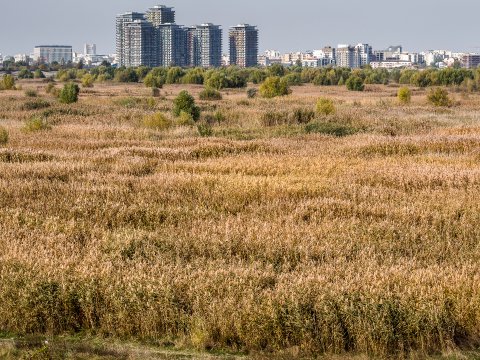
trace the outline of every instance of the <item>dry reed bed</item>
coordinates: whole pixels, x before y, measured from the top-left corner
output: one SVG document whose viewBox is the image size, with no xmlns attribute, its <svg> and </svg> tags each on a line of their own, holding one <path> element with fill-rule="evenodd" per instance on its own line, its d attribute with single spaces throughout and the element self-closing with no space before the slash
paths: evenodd
<svg viewBox="0 0 480 360">
<path fill-rule="evenodd" d="M 4 123 L 11 135 L 9 146 L 0 152 L 0 329 L 17 333 L 59 333 L 80 331 L 112 337 L 141 339 L 179 346 L 240 351 L 281 351 L 293 348 L 304 354 L 359 352 L 377 356 L 405 355 L 412 351 L 431 352 L 480 344 L 480 202 L 477 195 L 480 189 L 478 106 L 477 96 L 446 112 L 432 115 L 432 109 L 421 104 L 412 109 L 369 102 L 373 94 L 354 95 L 367 103 L 358 108 L 348 105 L 352 98 L 332 88 L 346 102 L 340 105 L 339 120 L 352 110 L 351 120 L 367 125 L 373 115 L 377 124 L 393 123 L 403 136 L 390 137 L 371 131 L 340 139 L 313 134 L 278 138 L 262 127 L 260 139 L 245 141 L 216 138 L 202 139 L 190 133 L 157 133 L 139 128 L 135 122 L 106 124 L 99 114 L 86 115 L 84 123 L 64 118 L 51 131 L 31 134 L 22 132 L 16 108 L 5 110 L 10 121 Z M 287 111 L 291 105 L 313 107 L 314 94 L 301 94 L 277 105 Z M 262 111 L 264 100 L 254 100 L 238 118 L 246 128 L 259 126 L 245 114 Z M 101 96 L 99 106 L 113 107 L 111 119 L 125 110 Z M 218 107 L 234 109 L 238 94 L 234 92 Z M 95 99 L 86 97 L 77 107 L 80 111 L 85 101 L 94 114 Z M 431 121 L 426 129 L 415 115 Z M 409 112 L 407 119 L 395 120 Z M 114 91 L 107 87 L 95 91 Z"/>
</svg>

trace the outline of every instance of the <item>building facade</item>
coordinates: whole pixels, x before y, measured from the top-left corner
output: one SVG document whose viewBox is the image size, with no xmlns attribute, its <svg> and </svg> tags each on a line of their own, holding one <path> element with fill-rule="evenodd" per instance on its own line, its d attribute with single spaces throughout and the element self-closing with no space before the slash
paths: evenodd
<svg viewBox="0 0 480 360">
<path fill-rule="evenodd" d="M 195 67 L 202 67 L 206 68 L 213 67 L 218 67 L 222 66 L 222 31 L 220 26 L 208 23 L 206 24 L 199 25 L 189 28 L 187 31 L 187 65 Z"/>
<path fill-rule="evenodd" d="M 176 24 L 162 24 L 158 26 L 158 35 L 157 46 L 159 46 L 159 59 L 158 66 L 166 66 L 164 67 L 173 66 L 187 66 L 187 32 L 185 28 Z"/>
<path fill-rule="evenodd" d="M 124 44 L 125 48 L 123 54 L 123 65 L 129 67 L 136 67 L 144 65 L 145 66 L 154 67 L 158 64 L 157 55 L 156 39 L 155 29 L 151 23 L 145 20 L 136 20 L 132 22 L 126 23 L 124 28 L 125 36 Z"/>
<path fill-rule="evenodd" d="M 163 5 L 158 5 L 148 9 L 145 15 L 146 20 L 150 22 L 153 26 L 157 27 L 163 24 L 171 24 L 175 23 L 175 10 L 171 7 L 167 7 Z"/>
<path fill-rule="evenodd" d="M 258 65 L 258 29 L 254 26 L 246 24 L 242 24 L 230 28 L 229 32 L 230 54 L 230 64 L 242 67 L 252 67 Z"/>
<path fill-rule="evenodd" d="M 462 66 L 468 69 L 472 69 L 477 68 L 480 66 L 480 54 L 464 54 L 461 59 Z"/>
<path fill-rule="evenodd" d="M 84 44 L 84 55 L 95 55 L 97 54 L 96 49 L 96 44 Z"/>
<path fill-rule="evenodd" d="M 34 54 L 33 52 L 34 61 L 41 63 L 50 64 L 54 62 L 61 64 L 66 64 L 73 61 L 73 55 L 72 46 L 62 45 L 42 45 L 34 47 Z"/>
<path fill-rule="evenodd" d="M 128 24 L 138 20 L 144 20 L 146 16 L 142 13 L 134 12 L 129 12 L 116 16 L 116 49 L 117 61 L 120 66 L 128 66 L 128 61 L 127 52 L 130 53 L 131 52 L 127 47 L 126 28 Z M 133 42 L 131 38 L 128 42 L 129 44 Z"/>
</svg>

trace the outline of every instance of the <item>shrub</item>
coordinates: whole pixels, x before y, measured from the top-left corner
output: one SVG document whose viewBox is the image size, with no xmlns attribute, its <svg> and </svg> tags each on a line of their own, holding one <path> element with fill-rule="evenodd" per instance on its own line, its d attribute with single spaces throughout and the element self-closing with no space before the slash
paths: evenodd
<svg viewBox="0 0 480 360">
<path fill-rule="evenodd" d="M 191 126 L 195 125 L 195 122 L 191 114 L 182 111 L 176 121 L 177 125 L 182 126 Z"/>
<path fill-rule="evenodd" d="M 69 83 L 65 84 L 59 95 L 59 99 L 61 103 L 68 104 L 74 103 L 78 101 L 79 88 L 77 84 L 73 83 Z"/>
<path fill-rule="evenodd" d="M 34 74 L 29 70 L 27 69 L 23 69 L 19 71 L 18 76 L 17 74 L 18 79 L 32 79 L 34 78 Z"/>
<path fill-rule="evenodd" d="M 211 125 L 206 122 L 202 122 L 197 125 L 197 130 L 200 136 L 203 137 L 209 137 L 213 135 L 213 130 L 211 126 Z"/>
<path fill-rule="evenodd" d="M 433 105 L 439 107 L 448 107 L 452 106 L 452 101 L 449 96 L 447 90 L 441 88 L 437 88 L 435 89 L 431 89 L 427 97 L 428 101 Z"/>
<path fill-rule="evenodd" d="M 273 98 L 279 96 L 284 96 L 290 94 L 290 90 L 287 83 L 278 76 L 274 76 L 272 77 L 268 77 L 260 87 L 260 93 L 262 97 L 267 98 Z"/>
<path fill-rule="evenodd" d="M 85 88 L 92 88 L 94 85 L 94 77 L 90 74 L 85 74 L 82 78 L 82 86 Z"/>
<path fill-rule="evenodd" d="M 15 85 L 15 80 L 13 76 L 8 74 L 4 76 L 2 80 L 2 86 L 4 90 L 10 90 L 14 89 Z"/>
<path fill-rule="evenodd" d="M 22 109 L 25 110 L 36 110 L 43 109 L 47 108 L 51 106 L 50 102 L 47 101 L 42 99 L 35 99 L 37 100 L 27 101 L 27 102 L 23 104 Z"/>
<path fill-rule="evenodd" d="M 0 145 L 6 145 L 8 143 L 9 137 L 7 130 L 4 127 L 0 126 Z"/>
<path fill-rule="evenodd" d="M 261 115 L 261 121 L 264 126 L 274 126 L 281 125 L 285 124 L 289 122 L 289 116 L 288 112 L 283 112 L 267 111 Z"/>
<path fill-rule="evenodd" d="M 49 130 L 51 129 L 51 127 L 47 122 L 46 120 L 38 117 L 34 117 L 28 120 L 27 120 L 23 129 L 26 132 L 33 132 Z"/>
<path fill-rule="evenodd" d="M 37 97 L 38 95 L 37 91 L 33 89 L 29 89 L 25 90 L 25 96 L 30 97 Z"/>
<path fill-rule="evenodd" d="M 156 72 L 152 71 L 144 78 L 143 82 L 146 87 L 158 88 L 162 88 L 164 83 L 165 83 L 165 78 L 159 75 L 156 75 Z"/>
<path fill-rule="evenodd" d="M 397 97 L 400 103 L 405 104 L 409 104 L 411 101 L 411 90 L 407 87 L 403 87 L 398 90 Z"/>
<path fill-rule="evenodd" d="M 43 72 L 39 69 L 37 69 L 34 73 L 34 78 L 37 79 L 45 79 L 45 76 Z"/>
<path fill-rule="evenodd" d="M 309 109 L 301 108 L 296 108 L 291 115 L 292 122 L 296 124 L 305 124 L 310 122 L 315 116 L 315 112 Z"/>
<path fill-rule="evenodd" d="M 173 125 L 172 124 L 171 120 L 167 118 L 164 114 L 160 113 L 154 113 L 156 114 L 146 115 L 143 119 L 143 126 L 151 129 L 160 130 L 165 130 L 171 127 Z"/>
<path fill-rule="evenodd" d="M 357 131 L 356 129 L 350 126 L 337 123 L 333 122 L 313 122 L 306 125 L 305 130 L 308 133 L 319 133 L 327 135 L 330 135 L 338 137 L 342 137 L 355 134 Z"/>
<path fill-rule="evenodd" d="M 353 91 L 363 91 L 364 89 L 364 83 L 362 79 L 358 76 L 350 76 L 346 82 L 346 86 L 348 90 Z"/>
<path fill-rule="evenodd" d="M 179 117 L 182 111 L 187 113 L 191 115 L 196 122 L 200 117 L 200 110 L 195 104 L 195 99 L 186 91 L 184 90 L 175 98 L 174 103 L 173 113 L 175 117 Z"/>
<path fill-rule="evenodd" d="M 332 100 L 327 98 L 322 97 L 318 99 L 316 106 L 316 113 L 319 115 L 326 115 L 326 116 L 335 114 L 336 113 L 336 109 L 334 104 Z"/>
<path fill-rule="evenodd" d="M 159 97 L 160 95 L 160 89 L 157 87 L 153 86 L 151 89 L 151 93 L 153 97 Z"/>
<path fill-rule="evenodd" d="M 247 97 L 250 99 L 252 99 L 256 97 L 258 92 L 257 89 L 253 88 L 249 88 L 247 91 Z"/>
<path fill-rule="evenodd" d="M 207 100 L 211 101 L 218 100 L 222 100 L 222 96 L 220 92 L 219 91 L 212 88 L 207 88 L 200 92 L 199 96 L 200 100 Z"/>
</svg>

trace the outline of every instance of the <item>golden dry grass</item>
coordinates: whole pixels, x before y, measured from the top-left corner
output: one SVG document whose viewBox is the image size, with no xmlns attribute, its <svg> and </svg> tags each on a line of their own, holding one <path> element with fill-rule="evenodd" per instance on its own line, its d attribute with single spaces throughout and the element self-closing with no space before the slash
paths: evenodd
<svg viewBox="0 0 480 360">
<path fill-rule="evenodd" d="M 26 111 L 24 92 L 0 91 L 0 125 L 8 129 L 10 140 L 0 151 L 0 331 L 21 334 L 58 334 L 82 332 L 90 335 L 142 340 L 184 348 L 306 355 L 357 353 L 380 357 L 470 349 L 480 344 L 480 95 L 453 94 L 457 105 L 444 111 L 428 106 L 423 90 L 414 89 L 411 106 L 399 106 L 395 98 L 396 88 L 370 86 L 365 93 L 348 93 L 342 88 L 299 87 L 288 98 L 247 100 L 244 91 L 224 91 L 222 102 L 200 102 L 204 114 L 220 111 L 226 119 L 213 127 L 215 137 L 201 138 L 192 127 L 176 127 L 162 132 L 146 129 L 141 125 L 143 116 L 158 111 L 170 112 L 173 98 L 182 86 L 167 86 L 153 108 L 141 100 L 130 107 L 122 106 L 122 98 L 148 98 L 150 90 L 136 85 L 97 85 L 92 92 L 81 94 L 80 103 L 65 107 L 43 92 L 41 82 L 25 82 L 22 88 L 35 87 L 51 107 Z M 261 120 L 264 112 L 288 112 L 296 108 L 313 108 L 319 96 L 334 98 L 338 114 L 318 120 L 334 122 L 357 129 L 355 135 L 340 138 L 306 133 L 301 123 L 264 127 Z M 25 120 L 33 116 L 46 116 L 53 129 L 31 133 L 21 131 Z M 188 86 L 196 98 L 201 87 Z"/>
</svg>

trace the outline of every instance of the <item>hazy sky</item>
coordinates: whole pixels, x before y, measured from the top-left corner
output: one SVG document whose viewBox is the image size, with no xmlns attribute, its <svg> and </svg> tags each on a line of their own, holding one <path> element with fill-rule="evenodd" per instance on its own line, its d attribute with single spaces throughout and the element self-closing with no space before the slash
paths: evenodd
<svg viewBox="0 0 480 360">
<path fill-rule="evenodd" d="M 275 49 L 282 51 L 299 51 L 316 49 L 328 44 L 335 46 L 340 43 L 351 43 L 368 42 L 377 50 L 392 45 L 402 44 L 405 50 L 420 51 L 430 49 L 447 49 L 474 52 L 480 51 L 480 35 L 478 19 L 480 0 L 404 0 L 400 1 L 378 0 L 363 1 L 357 0 L 304 0 L 300 1 L 272 0 L 243 0 L 239 1 L 217 0 L 171 0 L 167 1 L 149 0 L 24 0 L 20 1 L 2 1 L 1 7 L 2 19 L 0 23 L 0 54 L 32 53 L 34 45 L 49 44 L 73 45 L 75 51 L 81 51 L 84 42 L 96 43 L 98 53 L 113 53 L 115 45 L 115 15 L 127 11 L 143 11 L 152 5 L 161 4 L 175 7 L 177 24 L 190 25 L 205 22 L 212 22 L 223 26 L 225 40 L 227 27 L 243 22 L 258 25 L 260 32 L 260 50 Z"/>
</svg>

